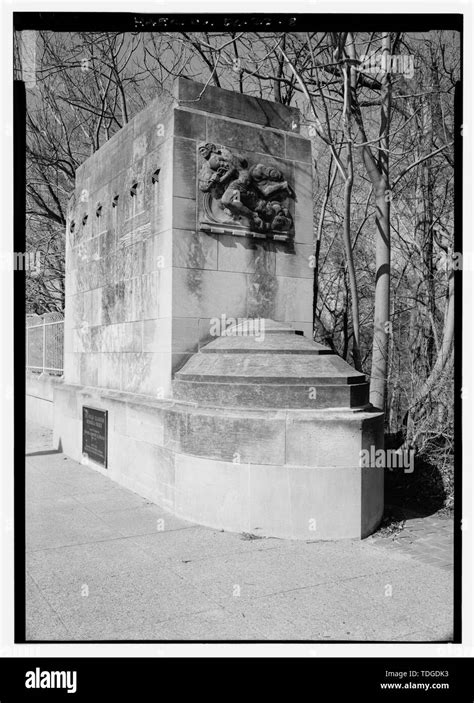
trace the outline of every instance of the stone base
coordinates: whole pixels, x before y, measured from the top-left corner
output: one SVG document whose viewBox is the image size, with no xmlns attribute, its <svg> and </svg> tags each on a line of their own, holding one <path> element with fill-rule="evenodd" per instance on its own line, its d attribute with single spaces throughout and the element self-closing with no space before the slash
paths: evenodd
<svg viewBox="0 0 474 703">
<path fill-rule="evenodd" d="M 27 421 L 36 423 L 48 428 L 52 429 L 54 424 L 53 392 L 55 387 L 62 384 L 62 377 L 27 372 L 26 377 L 26 417 Z"/>
<path fill-rule="evenodd" d="M 82 462 L 82 405 L 90 405 L 108 410 L 108 469 L 87 463 L 117 482 L 185 519 L 218 529 L 282 538 L 328 540 L 365 537 L 375 530 L 381 519 L 383 510 L 383 469 L 360 467 L 360 450 L 381 445 L 383 429 L 382 413 L 347 409 L 290 410 L 208 407 L 183 401 L 163 400 L 94 388 L 66 384 L 54 388 L 54 445 L 76 461 Z"/>
</svg>

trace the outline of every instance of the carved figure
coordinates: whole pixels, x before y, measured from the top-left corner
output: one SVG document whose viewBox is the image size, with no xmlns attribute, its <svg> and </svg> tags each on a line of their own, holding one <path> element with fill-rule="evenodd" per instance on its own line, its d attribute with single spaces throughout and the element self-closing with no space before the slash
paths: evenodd
<svg viewBox="0 0 474 703">
<path fill-rule="evenodd" d="M 208 193 L 219 203 L 219 207 L 225 211 L 234 222 L 248 221 L 250 227 L 258 231 L 273 231 L 287 232 L 292 228 L 293 222 L 288 208 L 284 204 L 288 197 L 295 198 L 294 192 L 281 171 L 260 163 L 250 167 L 246 159 L 224 147 L 218 147 L 210 142 L 199 145 L 199 152 L 204 160 L 198 178 L 201 191 Z"/>
</svg>

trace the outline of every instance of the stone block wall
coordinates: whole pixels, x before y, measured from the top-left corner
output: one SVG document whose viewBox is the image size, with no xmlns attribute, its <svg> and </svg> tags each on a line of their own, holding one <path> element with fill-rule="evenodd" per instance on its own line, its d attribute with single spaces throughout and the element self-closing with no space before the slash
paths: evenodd
<svg viewBox="0 0 474 703">
<path fill-rule="evenodd" d="M 292 539 L 360 539 L 370 534 L 379 522 L 383 511 L 383 470 L 360 467 L 360 450 L 371 445 L 380 446 L 383 439 L 382 414 L 357 410 L 305 410 L 237 408 L 208 408 L 184 401 L 156 400 L 135 397 L 131 394 L 64 384 L 55 388 L 55 445 L 76 461 L 87 463 L 96 470 L 182 518 L 219 529 Z M 82 405 L 108 410 L 108 468 L 104 469 L 82 457 Z"/>
<path fill-rule="evenodd" d="M 156 396 L 169 383 L 171 364 L 171 261 L 167 249 L 171 240 L 173 159 L 172 110 L 158 98 L 129 123 L 77 170 L 76 188 L 70 204 L 66 242 L 65 378 L 68 383 L 127 391 L 132 393 Z"/>
<path fill-rule="evenodd" d="M 53 429 L 54 423 L 54 389 L 62 385 L 62 377 L 59 377 L 46 374 L 39 374 L 27 371 L 25 380 L 26 390 L 26 420 Z"/>
<path fill-rule="evenodd" d="M 313 252 L 311 143 L 299 135 L 299 112 L 293 108 L 199 84 L 185 79 L 177 79 L 173 98 L 157 98 L 98 150 L 77 170 L 76 187 L 69 209 L 66 248 L 65 382 L 155 397 L 170 396 L 172 375 L 201 344 L 210 340 L 211 319 L 222 317 L 264 317 L 289 322 L 311 335 L 313 269 L 309 262 Z M 215 142 L 252 159 L 282 169 L 297 194 L 293 213 L 295 229 L 293 243 L 209 233 L 199 229 L 198 214 L 200 193 L 197 182 L 200 160 L 198 143 Z"/>
<path fill-rule="evenodd" d="M 221 316 L 250 318 L 261 317 L 290 323 L 310 336 L 312 331 L 312 286 L 313 270 L 310 263 L 313 252 L 312 158 L 310 141 L 299 135 L 299 112 L 295 109 L 210 86 L 206 87 L 180 78 L 176 84 L 175 92 L 178 104 L 174 111 L 174 192 L 173 271 L 173 371 L 177 370 L 202 343 L 209 341 L 210 320 Z M 295 225 L 294 241 L 290 243 L 236 236 L 232 234 L 212 234 L 200 230 L 198 224 L 201 194 L 197 182 L 197 175 L 202 162 L 197 147 L 202 142 L 213 143 L 235 151 L 251 162 L 274 166 L 284 173 L 296 193 L 293 216 Z"/>
<path fill-rule="evenodd" d="M 263 318 L 301 330 L 311 339 L 313 280 L 312 163 L 310 142 L 299 134 L 299 113 L 292 108 L 179 78 L 171 98 L 157 98 L 78 169 L 75 192 L 70 204 L 66 237 L 65 383 L 54 386 L 54 443 L 64 452 L 185 519 L 221 529 L 294 539 L 360 539 L 375 529 L 383 512 L 383 472 L 360 466 L 361 448 L 383 446 L 383 417 L 368 406 L 362 383 L 323 384 L 315 409 L 301 403 L 301 387 L 292 392 L 291 383 L 268 386 L 254 405 L 206 404 L 207 388 L 200 378 L 200 398 L 191 399 L 183 387 L 184 368 L 172 386 L 173 375 L 218 331 L 213 324 L 220 319 Z M 241 168 L 227 169 L 235 176 L 259 164 L 281 171 L 272 182 L 287 182 L 286 230 L 274 227 L 275 218 L 263 209 L 261 225 L 251 216 L 235 217 L 241 191 L 228 189 L 237 199 L 209 215 L 209 206 L 220 202 L 202 191 L 203 146 L 213 143 L 217 150 L 204 149 L 208 156 L 229 154 L 228 165 L 237 153 Z M 84 406 L 107 411 L 107 469 L 85 455 L 82 419 Z M 289 366 L 281 378 L 296 382 L 294 361 L 282 360 Z M 318 366 L 322 380 L 329 380 L 324 354 Z M 248 177 L 257 199 L 259 187 L 253 175 Z M 245 399 L 236 388 L 234 400 Z M 233 394 L 224 388 L 228 401 Z"/>
</svg>

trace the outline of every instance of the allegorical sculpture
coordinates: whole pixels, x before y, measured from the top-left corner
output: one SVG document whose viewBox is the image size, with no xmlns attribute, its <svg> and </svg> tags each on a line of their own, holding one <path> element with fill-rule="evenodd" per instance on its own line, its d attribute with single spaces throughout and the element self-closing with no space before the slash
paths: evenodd
<svg viewBox="0 0 474 703">
<path fill-rule="evenodd" d="M 203 206 L 206 223 L 231 223 L 241 228 L 260 233 L 276 233 L 289 234 L 293 229 L 293 220 L 289 208 L 289 198 L 295 199 L 295 193 L 281 171 L 273 166 L 267 166 L 261 163 L 250 165 L 247 160 L 237 153 L 232 153 L 228 148 L 210 143 L 201 143 L 198 148 L 203 161 L 199 176 L 199 188 L 205 195 Z"/>
</svg>

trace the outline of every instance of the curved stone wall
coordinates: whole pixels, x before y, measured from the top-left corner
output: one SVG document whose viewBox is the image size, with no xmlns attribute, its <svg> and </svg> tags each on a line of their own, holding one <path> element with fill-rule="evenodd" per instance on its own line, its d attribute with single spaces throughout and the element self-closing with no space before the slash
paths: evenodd
<svg viewBox="0 0 474 703">
<path fill-rule="evenodd" d="M 267 320 L 267 364 L 263 364 L 252 351 L 258 343 L 251 335 L 244 340 L 239 334 L 214 340 L 191 359 L 176 376 L 177 399 L 154 400 L 130 394 L 96 389 L 64 386 L 55 390 L 56 440 L 69 455 L 81 461 L 80 418 L 84 404 L 109 410 L 109 476 L 183 518 L 215 528 L 281 538 L 325 540 L 366 537 L 377 527 L 383 513 L 383 469 L 361 466 L 361 450 L 383 447 L 383 414 L 366 403 L 366 379 L 334 355 L 288 328 L 276 332 Z M 344 389 L 360 388 L 361 404 L 349 408 L 350 395 L 331 395 L 341 406 L 324 407 L 328 396 L 318 403 L 319 391 L 330 387 Z M 289 407 L 287 389 L 295 388 L 293 398 L 314 397 L 314 407 Z M 240 378 L 242 389 L 237 393 L 232 378 Z M 293 376 L 288 375 L 290 354 L 293 358 Z M 302 355 L 312 348 L 313 353 L 300 364 Z"/>
</svg>

